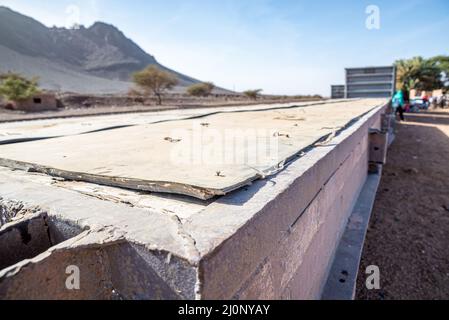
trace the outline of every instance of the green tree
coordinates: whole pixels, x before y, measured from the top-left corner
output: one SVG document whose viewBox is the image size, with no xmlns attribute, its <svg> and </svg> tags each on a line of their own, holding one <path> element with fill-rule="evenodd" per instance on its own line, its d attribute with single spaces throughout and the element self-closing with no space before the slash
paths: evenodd
<svg viewBox="0 0 449 320">
<path fill-rule="evenodd" d="M 242 93 L 245 95 L 245 96 L 253 100 L 257 100 L 257 99 L 260 95 L 260 93 L 264 90 L 260 89 L 257 89 L 253 90 L 248 90 Z"/>
<path fill-rule="evenodd" d="M 204 82 L 206 83 L 201 83 L 195 84 L 191 86 L 187 89 L 187 93 L 192 96 L 199 97 L 205 97 L 209 96 L 212 92 L 214 90 L 215 86 L 212 82 Z"/>
<path fill-rule="evenodd" d="M 29 98 L 35 94 L 39 92 L 38 85 L 38 78 L 28 79 L 25 77 L 18 74 L 12 73 L 0 74 L 0 95 L 4 97 L 5 99 L 10 101 L 17 102 L 25 100 Z"/>
<path fill-rule="evenodd" d="M 430 60 L 435 63 L 438 68 L 440 68 L 442 74 L 441 76 L 441 80 L 444 86 L 444 87 L 449 88 L 449 56 L 440 55 L 432 58 Z"/>
<path fill-rule="evenodd" d="M 134 83 L 143 90 L 145 94 L 152 94 L 156 96 L 158 100 L 158 105 L 162 105 L 162 96 L 164 92 L 171 89 L 178 84 L 178 80 L 176 76 L 166 71 L 162 70 L 154 65 L 152 65 L 139 72 L 136 72 L 133 76 Z"/>
<path fill-rule="evenodd" d="M 442 84 L 441 80 L 442 70 L 436 61 L 429 59 L 425 59 L 421 57 L 415 57 L 411 59 L 399 60 L 395 63 L 397 70 L 397 83 L 398 89 L 402 89 L 409 92 L 411 89 L 426 90 L 431 90 L 441 88 Z"/>
</svg>

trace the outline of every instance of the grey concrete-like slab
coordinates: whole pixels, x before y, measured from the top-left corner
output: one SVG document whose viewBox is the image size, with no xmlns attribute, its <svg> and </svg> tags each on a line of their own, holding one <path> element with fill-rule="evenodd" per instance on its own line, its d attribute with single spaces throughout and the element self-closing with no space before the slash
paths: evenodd
<svg viewBox="0 0 449 320">
<path fill-rule="evenodd" d="M 243 111 L 251 111 L 278 108 L 290 108 L 293 106 L 309 106 L 320 105 L 324 103 L 330 103 L 325 101 L 314 102 L 273 104 L 266 104 L 238 107 L 206 107 L 194 109 L 185 109 L 149 112 L 96 116 L 90 116 L 66 118 L 0 123 L 0 145 L 45 139 L 57 137 L 70 136 L 113 129 L 138 125 L 157 123 L 185 119 L 190 119 L 223 112 L 231 112 L 237 109 Z M 334 100 L 333 103 L 335 103 L 352 100 Z"/>
<path fill-rule="evenodd" d="M 188 195 L 201 199 L 207 199 L 239 189 L 255 180 L 269 176 L 283 169 L 286 163 L 312 145 L 333 137 L 385 100 L 362 100 L 318 105 L 307 107 L 298 107 L 262 109 L 257 111 L 244 111 L 237 109 L 232 112 L 219 112 L 196 119 L 189 119 L 135 126 L 86 134 L 0 146 L 0 165 L 18 169 L 31 170 L 68 179 L 131 189 Z"/>
<path fill-rule="evenodd" d="M 356 200 L 368 174 L 368 135 L 371 128 L 380 128 L 385 106 L 379 106 L 325 143 L 312 147 L 277 174 L 222 197 L 205 202 L 176 196 L 164 196 L 81 182 L 67 181 L 37 173 L 0 168 L 0 216 L 4 229 L 27 219 L 37 212 L 45 213 L 51 229 L 56 231 L 62 241 L 34 257 L 19 262 L 0 271 L 0 297 L 4 299 L 30 298 L 73 299 L 254 299 L 262 298 L 284 299 L 315 299 L 320 297 L 337 245 Z M 79 266 L 81 274 L 81 289 L 72 291 L 65 288 L 66 268 L 69 264 Z"/>
</svg>

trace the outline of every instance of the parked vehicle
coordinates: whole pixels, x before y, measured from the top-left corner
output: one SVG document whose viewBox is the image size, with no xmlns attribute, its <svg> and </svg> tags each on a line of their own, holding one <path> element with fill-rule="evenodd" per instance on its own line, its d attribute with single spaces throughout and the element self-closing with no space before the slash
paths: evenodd
<svg viewBox="0 0 449 320">
<path fill-rule="evenodd" d="M 420 98 L 416 98 L 411 100 L 411 110 L 415 109 L 422 110 L 428 110 L 429 106 L 429 102 L 424 100 L 425 99 Z"/>
</svg>

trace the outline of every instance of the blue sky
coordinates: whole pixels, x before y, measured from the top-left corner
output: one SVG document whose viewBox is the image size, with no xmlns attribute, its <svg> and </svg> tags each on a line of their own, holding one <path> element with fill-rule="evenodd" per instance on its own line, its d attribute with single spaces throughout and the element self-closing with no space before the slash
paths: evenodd
<svg viewBox="0 0 449 320">
<path fill-rule="evenodd" d="M 49 26 L 63 26 L 74 20 L 73 6 L 79 7 L 79 21 L 88 27 L 95 21 L 104 21 L 115 25 L 164 65 L 186 74 L 205 81 L 212 81 L 221 86 L 239 91 L 251 88 L 263 88 L 265 93 L 286 94 L 315 94 L 329 95 L 330 85 L 344 83 L 344 67 L 352 67 L 391 64 L 397 59 L 420 55 L 427 57 L 439 54 L 449 54 L 449 0 L 398 0 L 394 1 L 374 0 L 335 1 L 265 0 L 64 0 L 0 0 L 0 4 L 31 16 Z M 369 30 L 366 26 L 367 15 L 366 8 L 370 5 L 376 5 L 380 11 L 380 29 Z"/>
</svg>

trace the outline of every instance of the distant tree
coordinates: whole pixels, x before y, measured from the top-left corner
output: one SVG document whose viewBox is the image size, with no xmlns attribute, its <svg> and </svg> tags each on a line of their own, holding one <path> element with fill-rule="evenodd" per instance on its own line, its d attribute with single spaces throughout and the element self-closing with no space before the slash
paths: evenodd
<svg viewBox="0 0 449 320">
<path fill-rule="evenodd" d="M 4 74 L 0 74 L 0 96 L 2 96 L 7 100 L 14 102 L 18 102 L 29 98 L 35 94 L 39 92 L 38 85 L 38 78 L 29 79 L 25 77 L 18 74 L 12 73 L 6 73 Z"/>
<path fill-rule="evenodd" d="M 144 91 L 146 95 L 152 94 L 156 96 L 158 100 L 158 105 L 162 105 L 162 96 L 164 92 L 171 89 L 179 83 L 176 76 L 153 65 L 152 65 L 141 71 L 134 74 L 133 77 L 134 83 Z"/>
<path fill-rule="evenodd" d="M 312 100 L 323 100 L 323 97 L 320 95 L 316 94 L 314 95 L 296 95 L 291 98 L 293 98 L 297 99 Z"/>
<path fill-rule="evenodd" d="M 212 92 L 216 87 L 214 83 L 212 82 L 205 82 L 204 84 L 207 88 L 209 92 L 210 95 Z"/>
<path fill-rule="evenodd" d="M 81 29 L 82 25 L 78 23 L 75 23 L 68 29 L 77 30 Z"/>
<path fill-rule="evenodd" d="M 412 89 L 425 90 L 431 90 L 441 88 L 442 84 L 441 80 L 442 70 L 440 66 L 438 66 L 437 62 L 431 59 L 425 59 L 421 57 L 416 57 L 409 59 L 396 61 L 397 73 L 397 87 L 408 92 Z"/>
<path fill-rule="evenodd" d="M 264 90 L 260 89 L 255 89 L 257 90 L 248 90 L 242 93 L 245 95 L 245 96 L 253 100 L 257 100 L 257 99 L 260 95 L 260 93 Z"/>
<path fill-rule="evenodd" d="M 430 60 L 435 63 L 437 67 L 441 70 L 441 80 L 445 88 L 449 88 L 449 56 L 440 55 L 432 58 Z"/>
<path fill-rule="evenodd" d="M 137 97 L 142 96 L 142 92 L 138 90 L 134 89 L 136 88 L 131 88 L 130 90 L 129 88 L 127 95 L 131 97 Z"/>
<path fill-rule="evenodd" d="M 206 83 L 201 83 L 195 84 L 191 86 L 187 89 L 187 93 L 192 96 L 199 97 L 205 97 L 209 96 L 212 92 L 214 90 L 215 86 L 212 82 L 204 82 Z"/>
</svg>

